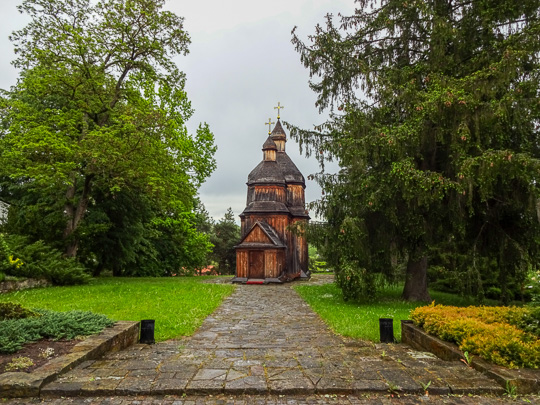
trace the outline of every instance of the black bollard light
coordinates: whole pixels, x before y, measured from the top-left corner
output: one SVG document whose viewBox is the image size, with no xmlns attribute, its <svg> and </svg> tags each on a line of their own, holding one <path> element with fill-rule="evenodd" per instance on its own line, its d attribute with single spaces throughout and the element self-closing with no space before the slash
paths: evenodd
<svg viewBox="0 0 540 405">
<path fill-rule="evenodd" d="M 140 337 L 140 343 L 147 344 L 153 344 L 155 343 L 154 334 L 155 324 L 155 320 L 142 320 L 140 324 L 141 324 Z"/>
<path fill-rule="evenodd" d="M 393 343 L 394 341 L 393 328 L 393 319 L 391 318 L 380 318 L 379 320 L 380 334 L 380 342 L 383 343 Z"/>
</svg>

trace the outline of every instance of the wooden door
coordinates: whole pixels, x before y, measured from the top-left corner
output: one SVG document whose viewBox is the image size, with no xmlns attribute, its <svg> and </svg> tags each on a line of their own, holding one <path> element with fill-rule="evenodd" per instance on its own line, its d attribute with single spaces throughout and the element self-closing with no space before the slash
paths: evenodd
<svg viewBox="0 0 540 405">
<path fill-rule="evenodd" d="M 248 278 L 264 279 L 264 251 L 249 251 L 249 271 Z"/>
</svg>

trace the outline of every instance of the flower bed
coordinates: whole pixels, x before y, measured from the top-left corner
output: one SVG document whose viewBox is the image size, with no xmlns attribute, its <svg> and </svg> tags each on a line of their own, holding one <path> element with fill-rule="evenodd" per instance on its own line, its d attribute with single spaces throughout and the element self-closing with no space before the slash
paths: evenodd
<svg viewBox="0 0 540 405">
<path fill-rule="evenodd" d="M 510 368 L 540 368 L 540 341 L 538 337 L 538 317 L 540 313 L 538 309 L 512 307 L 469 307 L 463 308 L 438 305 L 431 305 L 414 309 L 411 313 L 411 318 L 416 325 L 422 328 L 428 333 L 438 337 L 443 340 L 457 344 L 462 351 L 477 355 L 493 363 Z"/>
</svg>

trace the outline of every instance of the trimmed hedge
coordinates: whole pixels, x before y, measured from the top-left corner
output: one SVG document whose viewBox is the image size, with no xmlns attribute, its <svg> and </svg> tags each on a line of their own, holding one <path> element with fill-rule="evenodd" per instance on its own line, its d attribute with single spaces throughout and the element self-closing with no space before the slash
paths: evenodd
<svg viewBox="0 0 540 405">
<path fill-rule="evenodd" d="M 481 357 L 496 364 L 511 368 L 523 367 L 528 368 L 540 368 L 540 342 L 538 334 L 538 327 L 540 311 L 534 308 L 506 307 L 468 307 L 464 308 L 431 304 L 433 305 L 419 307 L 411 311 L 411 318 L 415 325 L 423 328 L 426 332 L 436 336 L 443 340 L 456 343 L 462 350 Z"/>
</svg>

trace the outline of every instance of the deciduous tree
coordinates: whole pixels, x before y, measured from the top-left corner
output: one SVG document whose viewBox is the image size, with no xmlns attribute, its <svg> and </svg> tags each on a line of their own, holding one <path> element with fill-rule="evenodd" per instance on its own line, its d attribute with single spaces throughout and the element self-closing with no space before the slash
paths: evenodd
<svg viewBox="0 0 540 405">
<path fill-rule="evenodd" d="M 122 190 L 144 194 L 163 212 L 170 212 L 172 216 L 192 211 L 197 188 L 215 168 L 213 135 L 206 124 L 200 125 L 195 135 L 188 134 L 185 124 L 193 112 L 184 89 L 185 77 L 172 60 L 173 56 L 188 53 L 189 37 L 183 27 L 183 18 L 163 9 L 164 0 L 24 0 L 18 9 L 31 17 L 31 22 L 24 28 L 13 33 L 12 38 L 17 56 L 14 65 L 20 69 L 20 77 L 16 85 L 3 94 L 1 111 L 2 131 L 0 138 L 0 176 L 6 176 L 14 183 L 58 201 L 57 208 L 64 217 L 63 240 L 66 256 L 76 257 L 80 239 L 79 229 L 90 206 L 95 203 L 94 194 L 95 189 L 112 199 Z"/>
</svg>

